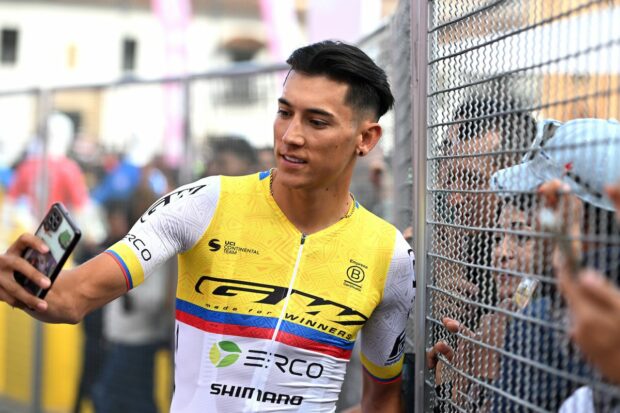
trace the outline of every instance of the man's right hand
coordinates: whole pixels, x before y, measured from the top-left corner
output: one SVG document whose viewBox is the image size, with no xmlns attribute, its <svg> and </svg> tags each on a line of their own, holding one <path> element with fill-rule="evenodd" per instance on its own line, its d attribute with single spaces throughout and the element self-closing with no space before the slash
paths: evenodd
<svg viewBox="0 0 620 413">
<path fill-rule="evenodd" d="M 0 255 L 0 300 L 14 307 L 22 309 L 31 316 L 43 322 L 76 324 L 89 312 L 120 296 L 127 291 L 126 279 L 119 265 L 107 254 L 100 254 L 80 266 L 67 270 L 63 270 L 59 275 L 44 300 L 36 297 L 20 285 L 14 278 L 14 274 L 17 270 L 27 278 L 43 288 L 50 288 L 50 280 L 22 257 L 23 252 L 29 247 L 43 253 L 47 252 L 48 248 L 41 239 L 31 234 L 23 234 L 10 246 L 6 253 Z"/>
<path fill-rule="evenodd" d="M 31 234 L 22 234 L 8 249 L 4 254 L 0 255 L 0 300 L 5 302 L 13 307 L 35 311 L 45 311 L 47 308 L 47 303 L 43 300 L 38 298 L 25 289 L 15 280 L 14 273 L 19 272 L 42 288 L 49 288 L 50 284 L 50 279 L 41 273 L 26 260 L 22 256 L 23 252 L 29 247 L 42 253 L 47 253 L 49 249 L 41 239 Z"/>
</svg>

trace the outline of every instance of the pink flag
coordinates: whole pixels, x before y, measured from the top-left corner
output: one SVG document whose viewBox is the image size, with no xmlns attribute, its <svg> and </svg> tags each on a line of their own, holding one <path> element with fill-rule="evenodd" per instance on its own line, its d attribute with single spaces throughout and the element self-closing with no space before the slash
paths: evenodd
<svg viewBox="0 0 620 413">
<path fill-rule="evenodd" d="M 187 70 L 187 30 L 191 21 L 192 13 L 190 0 L 151 0 L 152 9 L 159 19 L 164 33 L 165 43 L 165 76 L 176 76 L 186 74 Z M 164 96 L 164 112 L 165 120 L 164 143 L 166 150 L 164 160 L 169 167 L 178 167 L 183 159 L 184 139 L 184 91 L 181 84 L 166 84 Z"/>
</svg>

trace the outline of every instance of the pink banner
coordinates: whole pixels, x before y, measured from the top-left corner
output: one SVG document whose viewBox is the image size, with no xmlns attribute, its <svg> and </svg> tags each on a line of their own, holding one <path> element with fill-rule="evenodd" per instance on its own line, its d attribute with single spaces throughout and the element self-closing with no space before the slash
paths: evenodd
<svg viewBox="0 0 620 413">
<path fill-rule="evenodd" d="M 191 0 L 151 0 L 152 9 L 157 16 L 163 29 L 165 42 L 165 76 L 176 76 L 186 74 L 188 58 L 187 53 L 187 31 L 192 17 Z M 168 166 L 178 168 L 183 158 L 184 142 L 184 91 L 181 84 L 166 84 L 164 96 L 164 112 L 165 120 L 164 143 L 166 150 L 164 156 L 164 160 Z"/>
<path fill-rule="evenodd" d="M 308 0 L 307 24 L 309 41 L 310 43 L 328 39 L 335 39 L 350 43 L 355 43 L 364 35 L 378 27 L 381 19 L 381 2 L 377 0 Z"/>
<path fill-rule="evenodd" d="M 268 37 L 268 48 L 272 57 L 278 62 L 284 62 L 288 57 L 292 51 L 301 46 L 305 43 L 301 31 L 296 12 L 294 0 L 260 0 L 261 15 L 267 31 Z"/>
</svg>

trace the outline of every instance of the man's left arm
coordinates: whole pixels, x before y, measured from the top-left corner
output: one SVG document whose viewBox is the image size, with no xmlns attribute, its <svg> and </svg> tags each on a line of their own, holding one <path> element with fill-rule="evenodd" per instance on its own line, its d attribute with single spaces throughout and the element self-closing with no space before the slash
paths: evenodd
<svg viewBox="0 0 620 413">
<path fill-rule="evenodd" d="M 361 333 L 361 357 L 364 373 L 362 403 L 362 412 L 402 412 L 401 391 L 401 375 L 403 363 L 407 322 L 412 308 L 415 295 L 414 258 L 412 249 L 399 232 L 396 236 L 396 244 L 386 280 L 382 300 L 364 326 Z"/>
</svg>

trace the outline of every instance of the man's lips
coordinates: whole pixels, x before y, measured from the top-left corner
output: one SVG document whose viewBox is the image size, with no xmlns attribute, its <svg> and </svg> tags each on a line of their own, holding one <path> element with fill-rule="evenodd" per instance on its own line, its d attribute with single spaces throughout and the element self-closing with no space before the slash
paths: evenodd
<svg viewBox="0 0 620 413">
<path fill-rule="evenodd" d="M 303 164 L 307 163 L 305 160 L 288 155 L 282 155 L 282 157 L 285 161 L 297 164 Z"/>
</svg>

